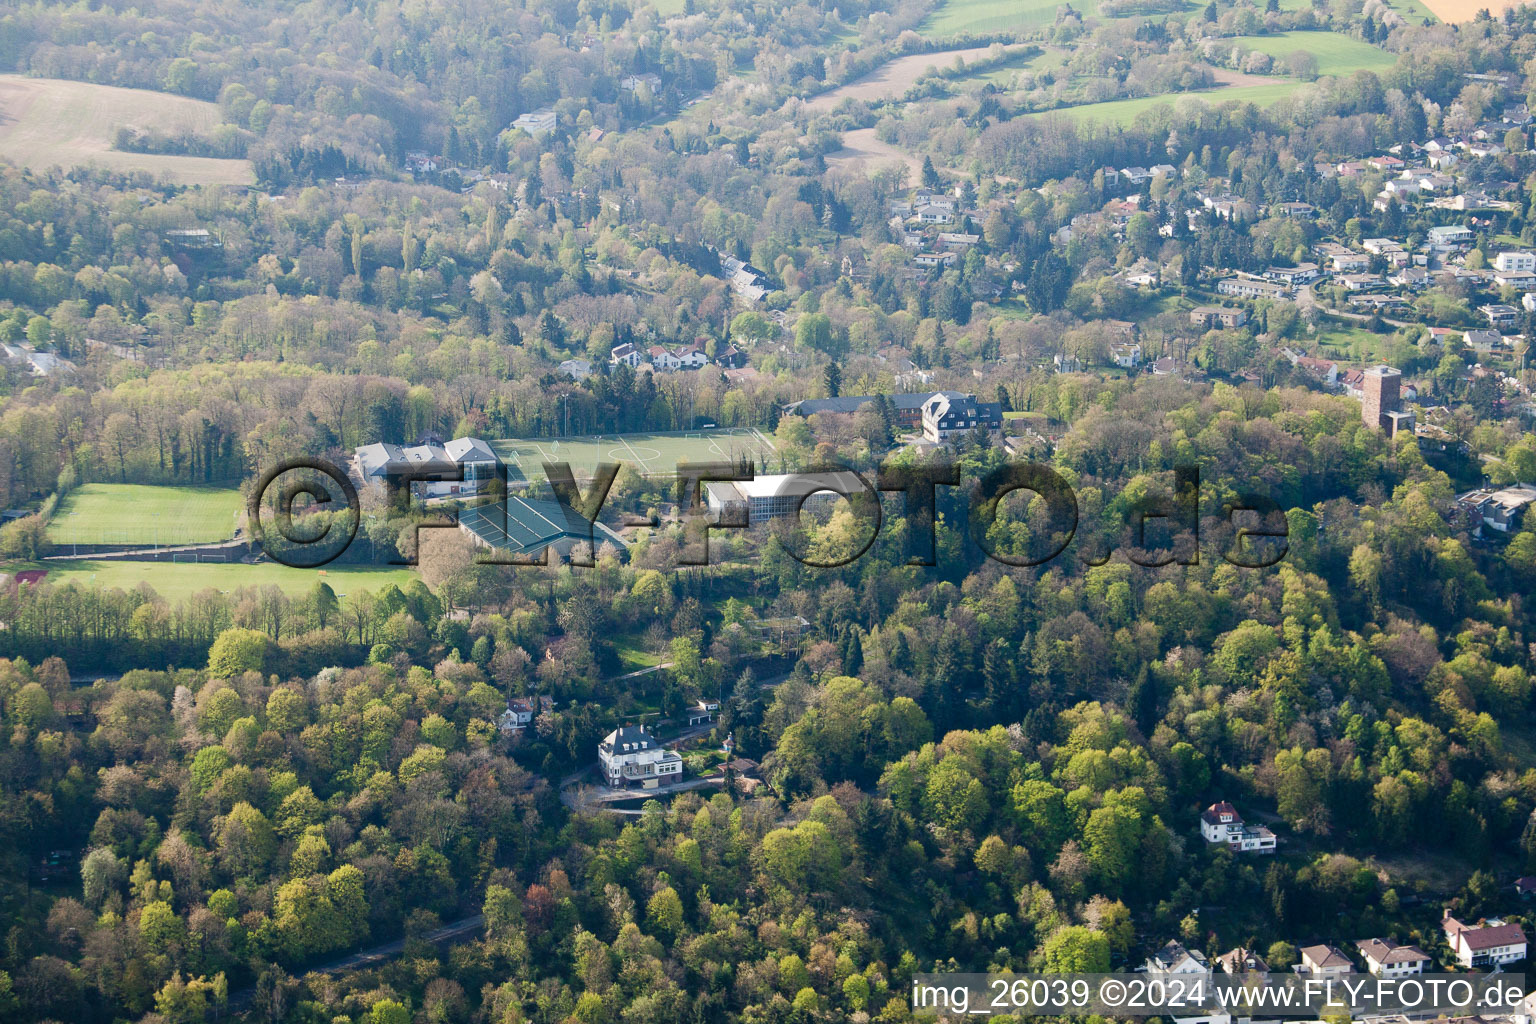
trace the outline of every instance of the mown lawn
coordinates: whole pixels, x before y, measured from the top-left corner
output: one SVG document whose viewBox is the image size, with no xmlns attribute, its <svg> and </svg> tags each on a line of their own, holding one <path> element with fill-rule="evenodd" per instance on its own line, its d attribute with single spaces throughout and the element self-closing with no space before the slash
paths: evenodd
<svg viewBox="0 0 1536 1024">
<path fill-rule="evenodd" d="M 130 590 L 143 582 L 149 584 L 159 595 L 174 604 L 210 588 L 228 593 L 240 587 L 276 585 L 292 597 L 307 593 L 319 579 L 328 583 L 338 596 L 365 591 L 375 592 L 392 583 L 403 588 L 418 576 L 408 567 L 332 565 L 319 570 L 294 568 L 272 563 L 249 565 L 238 563 L 162 563 L 82 560 L 60 560 L 30 566 L 50 570 L 46 581 L 52 584 L 71 582 L 108 589 Z"/>
<path fill-rule="evenodd" d="M 47 528 L 47 537 L 55 544 L 115 544 L 178 545 L 214 542 L 233 538 L 244 502 L 239 491 L 233 488 L 90 483 L 79 486 L 64 497 Z"/>
<path fill-rule="evenodd" d="M 922 23 L 918 32 L 929 37 L 945 37 L 960 34 L 983 34 L 1035 27 L 1053 22 L 1061 0 L 1021 0 L 1005 3 L 994 0 L 948 0 Z M 1074 3 L 1074 9 L 1086 16 L 1096 14 L 1098 5 L 1096 0 L 1087 0 L 1082 3 Z"/>
<path fill-rule="evenodd" d="M 1380 70 L 1391 67 L 1396 61 L 1395 55 L 1367 43 L 1338 33 L 1326 31 L 1295 31 L 1259 36 L 1241 36 L 1219 42 L 1241 49 L 1261 52 L 1281 60 L 1299 51 L 1309 53 L 1316 59 L 1318 72 L 1322 75 L 1345 76 L 1357 70 Z"/>
<path fill-rule="evenodd" d="M 1215 105 L 1231 101 L 1253 103 L 1261 107 L 1269 105 L 1290 95 L 1300 83 L 1283 82 L 1270 85 L 1246 86 L 1119 100 L 1061 108 L 1031 116 L 1065 116 L 1077 121 L 1097 121 L 1105 123 L 1130 124 L 1158 106 L 1165 104 L 1172 105 L 1187 99 L 1194 99 L 1210 105 Z"/>
</svg>

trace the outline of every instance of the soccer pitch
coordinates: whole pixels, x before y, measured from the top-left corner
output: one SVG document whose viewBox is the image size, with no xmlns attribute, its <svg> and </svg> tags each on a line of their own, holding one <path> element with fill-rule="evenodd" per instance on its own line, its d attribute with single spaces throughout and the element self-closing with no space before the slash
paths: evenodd
<svg viewBox="0 0 1536 1024">
<path fill-rule="evenodd" d="M 83 544 L 110 544 L 171 546 L 215 542 L 233 538 L 244 503 L 241 493 L 234 488 L 91 483 L 79 486 L 63 497 L 47 528 L 47 537 L 54 545 Z"/>
<path fill-rule="evenodd" d="M 732 462 L 744 457 L 760 467 L 776 450 L 767 434 L 752 428 L 714 428 L 700 431 L 607 435 L 538 439 L 506 439 L 489 442 L 508 467 L 508 482 L 517 483 L 543 481 L 545 462 L 566 462 L 576 477 L 590 477 L 600 462 L 626 462 L 644 476 L 672 475 L 679 463 Z"/>
<path fill-rule="evenodd" d="M 81 560 L 32 563 L 49 571 L 45 582 L 56 585 L 74 583 L 85 587 L 130 590 L 145 582 L 167 601 L 183 601 L 209 588 L 228 594 L 239 588 L 277 586 L 290 597 L 304 596 L 320 581 L 327 582 L 339 597 L 360 592 L 377 592 L 390 583 L 402 588 L 418 577 L 413 568 L 332 563 L 321 570 L 289 567 L 268 562 L 254 565 L 239 563 L 187 563 Z"/>
</svg>

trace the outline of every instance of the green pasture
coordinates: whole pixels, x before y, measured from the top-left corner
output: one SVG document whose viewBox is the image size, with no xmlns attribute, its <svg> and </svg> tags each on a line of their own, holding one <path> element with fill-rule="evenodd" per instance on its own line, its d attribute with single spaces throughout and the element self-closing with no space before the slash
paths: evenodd
<svg viewBox="0 0 1536 1024">
<path fill-rule="evenodd" d="M 1396 55 L 1357 39 L 1339 33 L 1326 31 L 1293 31 L 1259 36 L 1241 36 L 1217 41 L 1224 46 L 1228 45 L 1246 51 L 1257 51 L 1282 60 L 1299 51 L 1310 54 L 1316 59 L 1319 75 L 1346 76 L 1358 70 L 1380 71 L 1390 67 L 1396 62 Z"/>
</svg>

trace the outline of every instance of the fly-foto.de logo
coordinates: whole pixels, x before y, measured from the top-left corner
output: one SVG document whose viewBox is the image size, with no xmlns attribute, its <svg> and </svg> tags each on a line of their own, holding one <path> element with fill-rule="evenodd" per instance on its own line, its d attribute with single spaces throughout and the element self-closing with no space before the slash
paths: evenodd
<svg viewBox="0 0 1536 1024">
<path fill-rule="evenodd" d="M 709 536 L 715 531 L 744 530 L 778 520 L 800 521 L 802 515 L 845 501 L 852 519 L 848 541 L 832 554 L 793 529 L 779 533 L 785 552 L 809 568 L 835 568 L 850 564 L 868 552 L 888 519 L 901 519 L 905 565 L 936 566 L 942 489 L 964 488 L 969 539 L 989 558 L 1011 567 L 1036 567 L 1060 557 L 1080 534 L 1078 497 L 1072 486 L 1050 466 L 1031 462 L 1007 463 L 967 481 L 955 464 L 888 463 L 869 475 L 845 466 L 823 466 L 797 473 L 759 475 L 751 463 L 680 464 L 673 480 L 683 541 L 675 561 L 684 566 L 709 565 Z M 578 567 L 595 565 L 594 553 L 607 543 L 623 548 L 623 538 L 599 521 L 619 470 L 618 463 L 600 463 L 583 488 L 567 462 L 542 464 L 554 501 L 536 501 L 511 495 L 506 467 L 471 491 L 479 502 L 461 511 L 449 503 L 419 504 L 432 486 L 463 484 L 465 467 L 454 462 L 389 463 L 380 475 L 386 507 L 396 514 L 425 513 L 414 529 L 463 529 L 476 539 L 480 564 L 546 565 L 558 558 Z M 319 567 L 339 557 L 355 539 L 362 511 L 358 492 L 344 471 L 318 459 L 286 462 L 264 473 L 248 500 L 252 534 L 274 560 L 296 567 Z M 1167 493 L 1141 493 L 1125 501 L 1117 545 L 1101 530 L 1087 531 L 1075 554 L 1087 564 L 1103 564 L 1118 547 L 1130 562 L 1147 567 L 1198 564 L 1201 552 L 1202 508 L 1198 467 L 1178 466 Z M 1215 538 L 1213 551 L 1234 567 L 1263 568 L 1277 564 L 1288 553 L 1288 522 L 1281 508 L 1264 494 L 1238 493 L 1214 501 L 1204 522 Z"/>
</svg>

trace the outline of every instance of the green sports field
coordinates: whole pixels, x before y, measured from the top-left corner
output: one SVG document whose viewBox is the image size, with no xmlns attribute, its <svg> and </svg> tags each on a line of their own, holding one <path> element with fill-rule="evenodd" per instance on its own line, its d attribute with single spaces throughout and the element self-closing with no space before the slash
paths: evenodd
<svg viewBox="0 0 1536 1024">
<path fill-rule="evenodd" d="M 771 439 L 762 432 L 748 428 L 717 428 L 702 431 L 591 436 L 541 439 L 504 439 L 490 442 L 492 449 L 507 463 L 509 483 L 540 481 L 544 478 L 543 462 L 567 462 L 577 477 L 590 476 L 599 462 L 626 462 L 646 477 L 671 475 L 680 462 L 734 461 L 745 456 L 759 464 L 776 450 Z"/>
<path fill-rule="evenodd" d="M 159 563 L 122 561 L 62 560 L 33 564 L 50 571 L 45 581 L 52 584 L 75 583 L 109 589 L 131 590 L 143 582 L 149 584 L 159 595 L 174 604 L 210 588 L 228 593 L 240 587 L 276 585 L 292 597 L 309 592 L 317 580 L 325 580 L 339 596 L 362 591 L 375 592 L 392 582 L 402 588 L 417 577 L 413 569 L 405 567 L 370 566 L 328 566 L 321 570 L 293 568 L 273 563 L 250 565 L 239 563 Z"/>
<path fill-rule="evenodd" d="M 216 542 L 234 537 L 244 502 L 239 490 L 230 488 L 91 483 L 78 486 L 61 501 L 46 531 L 52 544 L 137 544 L 167 546 Z"/>
<path fill-rule="evenodd" d="M 1218 41 L 1224 46 L 1228 44 L 1237 49 L 1259 51 L 1281 60 L 1298 51 L 1309 53 L 1316 59 L 1319 75 L 1346 76 L 1357 70 L 1379 71 L 1392 66 L 1396 60 L 1396 55 L 1364 42 L 1338 33 L 1326 31 L 1294 31 L 1260 36 L 1242 36 Z"/>
</svg>

